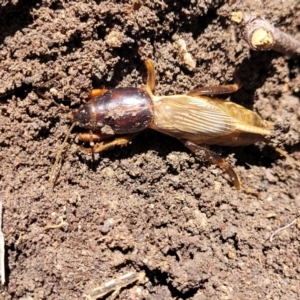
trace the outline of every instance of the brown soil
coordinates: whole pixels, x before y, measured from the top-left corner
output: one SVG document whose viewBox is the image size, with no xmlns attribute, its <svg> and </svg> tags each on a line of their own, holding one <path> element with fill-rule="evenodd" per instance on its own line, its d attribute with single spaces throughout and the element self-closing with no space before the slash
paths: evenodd
<svg viewBox="0 0 300 300">
<path fill-rule="evenodd" d="M 263 15 L 284 31 L 300 39 L 300 1 L 172 1 L 166 0 L 98 1 L 22 1 L 4 1 L 0 7 L 0 106 L 1 200 L 3 204 L 3 229 L 5 240 L 7 283 L 0 288 L 0 299 L 83 299 L 84 292 L 129 272 L 145 272 L 145 279 L 128 285 L 116 295 L 117 299 L 300 299 L 299 224 L 278 233 L 270 243 L 269 238 L 274 231 L 300 217 L 300 172 L 296 167 L 277 154 L 271 147 L 262 144 L 236 148 L 210 147 L 232 164 L 246 186 L 261 193 L 260 199 L 235 190 L 223 170 L 198 160 L 177 140 L 150 130 L 144 131 L 126 147 L 113 149 L 93 157 L 80 151 L 76 135 L 80 128 L 73 130 L 54 190 L 48 183 L 50 171 L 65 134 L 71 123 L 66 112 L 53 104 L 52 99 L 73 109 L 85 102 L 91 88 L 142 85 L 145 69 L 142 61 L 146 56 L 155 60 L 158 76 L 157 95 L 184 93 L 197 86 L 232 83 L 235 68 L 243 88 L 232 96 L 232 100 L 256 111 L 265 119 L 279 123 L 276 141 L 296 159 L 300 160 L 300 89 L 300 60 L 287 58 L 275 52 L 252 52 L 229 21 L 228 15 L 236 9 L 249 10 Z M 178 42 L 184 40 L 188 51 L 196 62 L 195 68 L 184 58 Z"/>
</svg>

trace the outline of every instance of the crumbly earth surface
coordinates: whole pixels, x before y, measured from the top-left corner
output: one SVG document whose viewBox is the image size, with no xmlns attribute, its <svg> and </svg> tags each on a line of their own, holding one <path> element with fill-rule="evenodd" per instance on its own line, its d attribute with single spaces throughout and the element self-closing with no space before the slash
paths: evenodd
<svg viewBox="0 0 300 300">
<path fill-rule="evenodd" d="M 119 86 L 141 86 L 145 76 L 144 57 L 155 60 L 157 73 L 156 95 L 184 94 L 195 87 L 233 83 L 234 74 L 243 86 L 230 100 L 256 111 L 265 119 L 277 123 L 273 136 L 274 143 L 289 153 L 296 160 L 300 160 L 300 59 L 286 57 L 274 52 L 254 52 L 240 39 L 238 29 L 229 21 L 231 11 L 244 10 L 263 15 L 282 30 L 300 39 L 300 1 L 223 1 L 219 0 L 177 1 L 162 0 L 102 1 L 21 0 L 0 2 L 0 187 L 3 206 L 3 231 L 5 238 L 5 258 L 6 282 L 0 289 L 0 299 L 84 299 L 84 293 L 130 272 L 146 275 L 141 281 L 131 282 L 117 293 L 103 296 L 110 299 L 300 299 L 300 245 L 299 222 L 280 232 L 270 241 L 272 232 L 300 218 L 300 172 L 293 164 L 275 152 L 272 147 L 261 144 L 235 148 L 211 147 L 231 164 L 247 187 L 260 193 L 260 198 L 235 190 L 224 170 L 199 160 L 177 140 L 150 130 L 144 131 L 127 146 L 92 156 L 81 151 L 76 134 L 83 129 L 77 127 L 72 131 L 54 189 L 49 183 L 50 170 L 71 122 L 67 111 L 54 104 L 53 100 L 73 110 L 86 101 L 91 88 L 113 88 Z"/>
</svg>

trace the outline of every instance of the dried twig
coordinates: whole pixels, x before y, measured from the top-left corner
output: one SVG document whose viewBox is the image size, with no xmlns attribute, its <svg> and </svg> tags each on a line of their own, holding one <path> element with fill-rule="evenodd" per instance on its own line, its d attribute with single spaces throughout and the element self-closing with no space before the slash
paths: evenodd
<svg viewBox="0 0 300 300">
<path fill-rule="evenodd" d="M 233 12 L 231 16 L 232 21 L 240 25 L 242 33 L 242 35 L 245 40 L 253 50 L 273 50 L 284 54 L 290 56 L 296 55 L 300 55 L 300 42 L 290 35 L 283 32 L 277 28 L 276 28 L 268 21 L 259 16 L 252 15 L 249 13 L 239 11 L 237 12 Z"/>
<path fill-rule="evenodd" d="M 4 236 L 2 230 L 2 203 L 0 200 L 0 274 L 2 286 L 5 282 L 5 247 Z"/>
<path fill-rule="evenodd" d="M 48 224 L 43 228 L 46 229 L 55 229 L 60 228 L 64 226 L 68 226 L 69 225 L 68 222 L 64 221 L 62 216 L 58 215 L 58 214 L 54 212 L 50 215 L 55 216 L 57 216 L 59 218 L 60 222 L 59 224 Z"/>
<path fill-rule="evenodd" d="M 272 236 L 271 234 L 269 241 L 270 239 L 270 242 L 272 242 L 274 237 L 277 233 L 290 227 L 294 224 L 297 223 L 297 219 L 293 220 L 292 222 L 285 226 L 280 228 L 273 232 Z"/>
<path fill-rule="evenodd" d="M 118 293 L 119 293 L 121 289 L 137 281 L 139 282 L 143 281 L 145 277 L 145 273 L 143 272 L 135 273 L 137 272 L 130 272 L 128 273 L 123 275 L 116 279 L 111 280 L 100 286 L 96 288 L 85 293 L 85 296 L 90 300 L 94 300 L 99 299 L 108 294 L 109 293 L 114 291 L 113 296 L 114 297 L 116 297 Z"/>
</svg>

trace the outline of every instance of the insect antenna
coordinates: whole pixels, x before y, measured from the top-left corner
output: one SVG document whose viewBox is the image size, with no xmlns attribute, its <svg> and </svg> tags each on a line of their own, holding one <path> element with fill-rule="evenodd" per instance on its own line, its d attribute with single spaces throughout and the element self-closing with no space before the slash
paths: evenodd
<svg viewBox="0 0 300 300">
<path fill-rule="evenodd" d="M 72 109 L 64 105 L 59 103 L 52 99 L 51 98 L 52 103 L 59 107 L 61 109 L 67 112 L 71 112 L 72 110 Z"/>
<path fill-rule="evenodd" d="M 75 123 L 73 123 L 70 127 L 57 154 L 55 162 L 52 167 L 49 180 L 52 186 L 56 185 L 55 184 L 56 178 L 56 171 L 57 167 L 61 161 L 63 151 L 70 135 L 75 125 Z"/>
</svg>

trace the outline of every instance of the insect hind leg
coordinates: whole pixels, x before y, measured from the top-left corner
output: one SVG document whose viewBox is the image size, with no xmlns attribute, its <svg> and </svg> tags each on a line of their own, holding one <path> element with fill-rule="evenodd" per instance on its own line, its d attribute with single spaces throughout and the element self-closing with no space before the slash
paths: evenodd
<svg viewBox="0 0 300 300">
<path fill-rule="evenodd" d="M 241 184 L 240 180 L 238 176 L 232 167 L 223 159 L 217 154 L 212 151 L 211 151 L 204 147 L 202 147 L 192 142 L 183 140 L 185 141 L 182 141 L 184 145 L 197 155 L 202 157 L 206 160 L 213 164 L 215 164 L 224 169 L 230 177 L 236 189 L 239 190 L 241 189 Z"/>
</svg>

